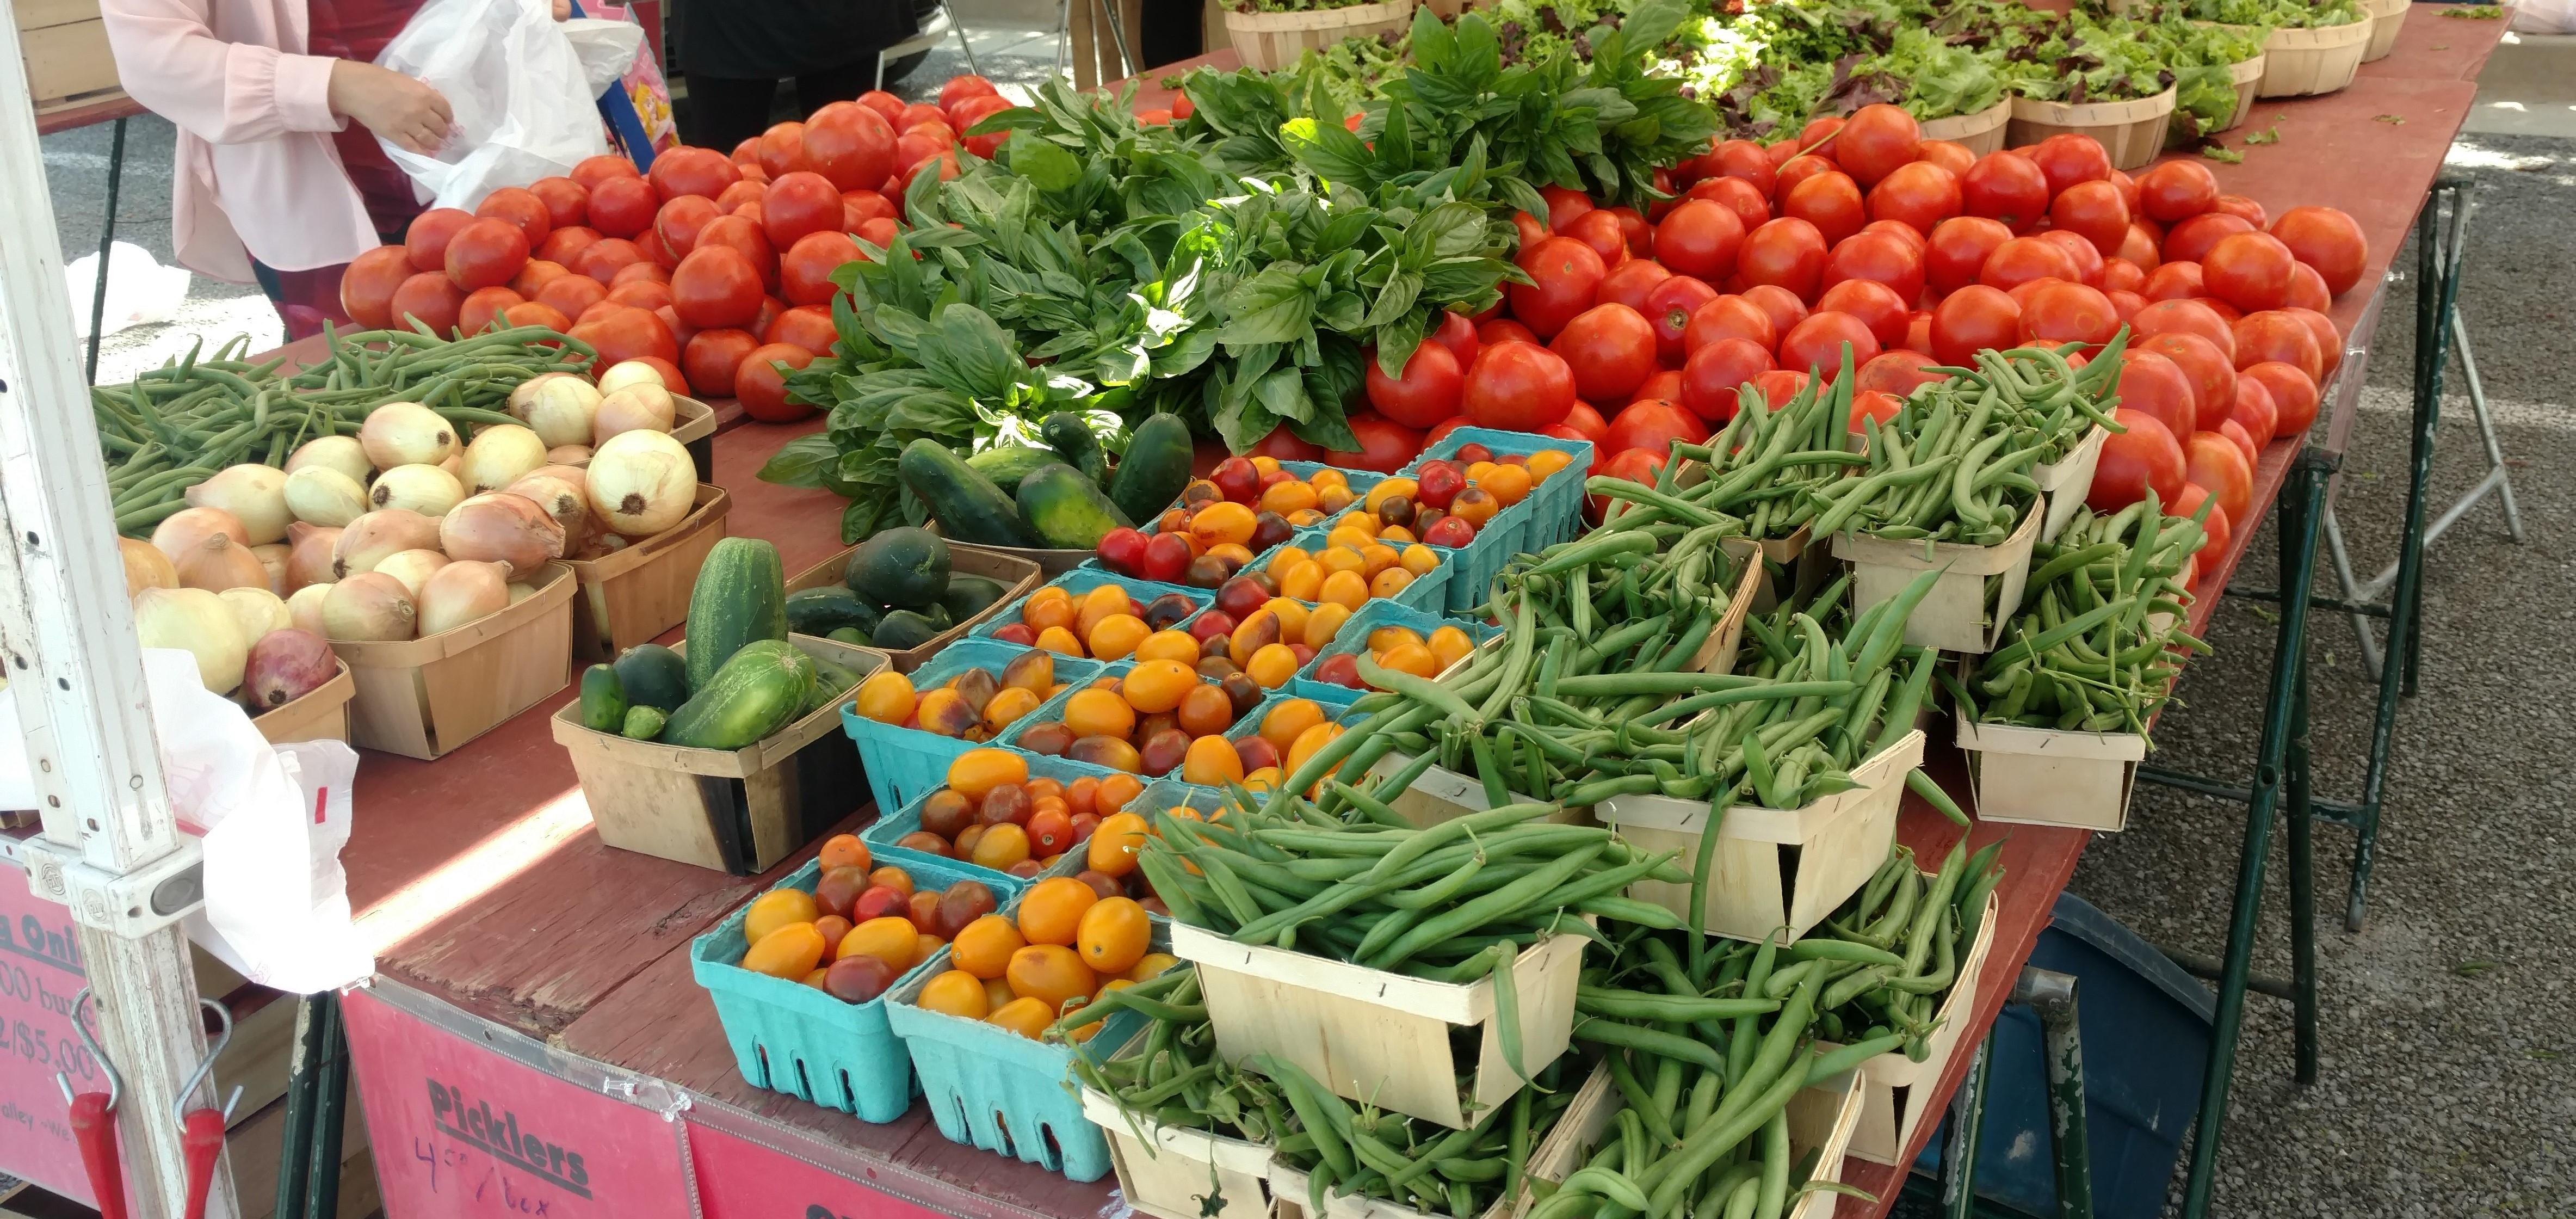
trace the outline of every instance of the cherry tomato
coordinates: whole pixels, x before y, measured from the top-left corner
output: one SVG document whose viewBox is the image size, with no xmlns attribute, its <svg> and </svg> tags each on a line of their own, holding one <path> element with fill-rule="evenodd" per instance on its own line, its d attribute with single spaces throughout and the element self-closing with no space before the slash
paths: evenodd
<svg viewBox="0 0 2576 1219">
<path fill-rule="evenodd" d="M 2121 353 L 2121 373 L 2115 388 L 2121 405 L 2155 417 L 2176 435 L 2188 435 L 2197 428 L 2196 386 L 2177 364 L 2160 353 L 2133 347 Z"/>
<path fill-rule="evenodd" d="M 1748 285 L 1771 285 L 1783 289 L 1801 302 L 1812 300 L 1821 288 L 1820 280 L 1828 257 L 1828 244 L 1816 225 L 1805 219 L 1784 215 L 1747 234 L 1739 252 L 1736 271 Z"/>
<path fill-rule="evenodd" d="M 1420 428 L 1430 426 L 1458 414 L 1465 376 L 1450 348 L 1438 343 L 1424 340 L 1404 363 L 1401 377 L 1388 377 L 1373 354 L 1367 361 L 1364 382 L 1369 403 L 1385 417 L 1402 426 Z"/>
<path fill-rule="evenodd" d="M 2219 188 L 2214 174 L 2197 159 L 2171 159 L 2155 165 L 2136 180 L 2140 211 L 2148 218 L 2163 224 L 2173 224 L 2208 211 L 2218 196 Z"/>
<path fill-rule="evenodd" d="M 1554 352 L 1530 342 L 1507 339 L 1499 342 L 1488 341 L 1466 373 L 1461 399 L 1462 412 L 1479 426 L 1506 430 L 1537 431 L 1563 421 L 1577 399 L 1574 376 L 1569 364 Z"/>
<path fill-rule="evenodd" d="M 2002 350 L 2018 344 L 2021 308 L 2005 291 L 1982 284 L 1971 284 L 1950 294 L 1934 309 L 1930 329 L 1931 353 L 1945 364 L 1973 368 L 1976 351 L 1987 349 Z"/>
<path fill-rule="evenodd" d="M 1947 375 L 1923 371 L 1939 364 L 1933 357 L 1920 351 L 1897 349 L 1883 352 L 1858 369 L 1854 385 L 1856 394 L 1876 392 L 1884 396 L 1901 399 L 1920 386 L 1948 379 Z"/>
<path fill-rule="evenodd" d="M 2072 281 L 2078 278 L 2078 270 L 2066 252 L 2041 237 L 2015 237 L 1998 246 L 1979 271 L 1978 284 L 2006 290 L 2042 278 L 2053 278 Z"/>
<path fill-rule="evenodd" d="M 456 208 L 434 208 L 423 212 L 411 221 L 406 232 L 405 244 L 410 262 L 416 272 L 441 271 L 445 270 L 445 249 L 455 234 L 479 218 Z"/>
<path fill-rule="evenodd" d="M 457 230 L 443 250 L 444 267 L 449 278 L 465 293 L 508 284 L 528 261 L 528 243 L 521 229 L 508 220 L 495 217 L 479 218 Z"/>
<path fill-rule="evenodd" d="M 1678 367 L 1688 353 L 1688 328 L 1696 312 L 1719 297 L 1717 291 L 1694 276 L 1676 275 L 1660 281 L 1649 292 L 1642 312 L 1655 329 L 1657 361 L 1666 368 Z"/>
<path fill-rule="evenodd" d="M 2211 212 L 2189 218 L 2174 225 L 2167 232 L 2162 251 L 2163 258 L 2170 262 L 2178 261 L 2204 263 L 2208 253 L 2223 237 L 2256 231 L 2252 224 L 2240 217 L 2225 213 Z"/>
<path fill-rule="evenodd" d="M 1814 175 L 1783 191 L 1780 211 L 1783 216 L 1802 219 L 1812 224 L 1829 247 L 1856 233 L 1869 220 L 1859 187 L 1852 178 L 1839 172 L 1827 172 Z"/>
<path fill-rule="evenodd" d="M 699 196 L 711 200 L 742 176 L 739 168 L 731 160 L 715 150 L 682 146 L 660 153 L 654 158 L 648 177 L 664 203 L 683 196 Z"/>
<path fill-rule="evenodd" d="M 1674 208 L 1657 228 L 1654 241 L 1658 261 L 1676 274 L 1690 276 L 1713 283 L 1734 274 L 1747 235 L 1741 219 L 1727 207 L 1707 199 L 1691 199 Z"/>
<path fill-rule="evenodd" d="M 1590 246 L 1571 237 L 1558 236 L 1546 238 L 1520 254 L 1518 265 L 1534 280 L 1534 284 L 1510 284 L 1507 290 L 1513 315 L 1541 338 L 1551 338 L 1577 315 L 1592 307 L 1607 268 L 1599 253 Z"/>
<path fill-rule="evenodd" d="M 382 329 L 392 324 L 391 303 L 396 290 L 418 270 L 411 263 L 408 249 L 401 245 L 385 245 L 365 252 L 351 262 L 343 274 L 340 287 L 342 309 L 363 328 Z"/>
<path fill-rule="evenodd" d="M 1642 449 L 1659 454 L 1668 454 L 1672 443 L 1700 444 L 1707 439 L 1709 429 L 1699 416 L 1672 403 L 1651 400 L 1631 403 L 1620 410 L 1610 421 L 1607 435 L 1602 443 L 1611 450 Z"/>
<path fill-rule="evenodd" d="M 2330 296 L 2340 296 L 2358 283 L 2367 265 L 2368 243 L 2357 222 L 2348 214 L 2332 207 L 2304 206 L 2290 209 L 2272 224 L 2270 231 L 2299 262 L 2314 268 L 2320 275 Z"/>
<path fill-rule="evenodd" d="M 746 414 L 757 421 L 777 423 L 794 422 L 815 414 L 815 407 L 789 398 L 784 375 L 775 365 L 783 363 L 792 369 L 802 369 L 815 357 L 811 352 L 784 344 L 767 344 L 752 349 L 742 359 L 735 372 L 735 393 Z"/>
<path fill-rule="evenodd" d="M 1846 281 L 1873 282 L 1887 287 L 1898 302 L 1899 312 L 1922 296 L 1925 280 L 1923 250 L 1887 232 L 1861 232 L 1839 243 L 1829 254 L 1820 282 L 1828 294 Z"/>
<path fill-rule="evenodd" d="M 2142 412 L 2123 407 L 2115 409 L 2112 417 L 2126 430 L 2106 435 L 2085 501 L 2096 513 L 2113 513 L 2141 501 L 2151 488 L 2163 504 L 2179 499 L 2186 479 L 2186 464 L 2180 444 L 2161 422 Z"/>
<path fill-rule="evenodd" d="M 1867 200 L 1869 217 L 1875 221 L 1893 221 L 1907 225 L 1919 234 L 1927 234 L 1944 221 L 1962 214 L 1963 194 L 1957 174 L 1931 161 L 1917 161 L 1900 166 L 1869 190 Z"/>
<path fill-rule="evenodd" d="M 1661 282 L 1672 277 L 1672 272 L 1653 260 L 1642 258 L 1634 258 L 1612 267 L 1603 280 L 1596 297 L 1596 304 L 1618 303 L 1642 314 L 1647 311 L 1646 300 L 1649 293 Z"/>
<path fill-rule="evenodd" d="M 1821 309 L 1800 322 L 1781 338 L 1778 359 L 1781 367 L 1792 370 L 1805 370 L 1827 385 L 1837 379 L 1848 346 L 1850 364 L 1856 369 L 1877 356 L 1882 348 L 1867 324 L 1850 314 Z"/>
<path fill-rule="evenodd" d="M 1840 129 L 1834 141 L 1835 158 L 1859 185 L 1868 186 L 1887 178 L 1905 166 L 1917 163 L 1921 142 L 1920 125 L 1912 114 L 1895 105 L 1879 103 L 1861 107 Z"/>
<path fill-rule="evenodd" d="M 1592 401 L 1622 401 L 1656 369 L 1657 338 L 1653 326 L 1636 310 L 1624 304 L 1610 303 L 1593 307 L 1567 323 L 1550 344 L 1550 349 L 1565 359 L 1574 375 L 1578 397 Z"/>
<path fill-rule="evenodd" d="M 2015 151 L 2000 151 L 1982 156 L 1961 177 L 1962 207 L 1964 214 L 1996 220 L 2017 233 L 2026 232 L 2044 216 L 2051 194 L 2047 177 L 2031 159 Z"/>
<path fill-rule="evenodd" d="M 720 328 L 700 331 L 685 346 L 680 363 L 683 373 L 694 389 L 713 397 L 734 397 L 736 374 L 747 356 L 762 344 L 758 338 L 743 329 Z"/>
<path fill-rule="evenodd" d="M 1711 340 L 1691 352 L 1681 372 L 1681 403 L 1699 417 L 1717 425 L 1731 420 L 1739 409 L 1739 389 L 1760 375 L 1777 367 L 1769 350 L 1743 338 L 1727 337 Z"/>
<path fill-rule="evenodd" d="M 1351 414 L 1346 421 L 1362 447 L 1355 451 L 1327 451 L 1326 460 L 1337 466 L 1394 474 L 1421 452 L 1422 442 L 1421 432 L 1371 412 L 1362 411 Z"/>
<path fill-rule="evenodd" d="M 840 191 L 875 190 L 892 174 L 896 133 L 883 115 L 855 103 L 835 102 L 818 109 L 807 121 L 803 135 L 803 149 L 808 169 L 823 175 Z"/>
</svg>

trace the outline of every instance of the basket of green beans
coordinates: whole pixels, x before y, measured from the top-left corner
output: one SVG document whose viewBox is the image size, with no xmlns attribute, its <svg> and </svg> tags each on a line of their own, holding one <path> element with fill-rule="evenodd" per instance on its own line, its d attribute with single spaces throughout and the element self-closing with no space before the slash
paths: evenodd
<svg viewBox="0 0 2576 1219">
<path fill-rule="evenodd" d="M 1553 1192 L 1574 1167 L 1576 1133 L 1609 1106 L 1607 1088 L 1585 1075 L 1589 1062 L 1568 1055 L 1539 1070 L 1533 1086 L 1480 1113 L 1472 1125 L 1459 1130 L 1343 1102 L 1292 1065 L 1278 1060 L 1249 1060 L 1247 1066 L 1277 1071 L 1280 1089 L 1304 1099 L 1302 1130 L 1279 1143 L 1271 1168 L 1271 1188 L 1286 1214 L 1298 1208 L 1315 1219 L 1509 1219 L 1529 1213 L 1534 1198 Z"/>
<path fill-rule="evenodd" d="M 1854 379 L 1850 374 L 1851 350 L 1845 344 L 1843 374 L 1827 385 L 1811 380 L 1776 410 L 1750 383 L 1740 389 L 1737 414 L 1704 445 L 1677 444 L 1673 451 L 1673 493 L 1684 501 L 1743 519 L 1743 534 L 1722 539 L 1721 544 L 1735 561 L 1764 569 L 1752 608 L 1766 611 L 1777 601 L 1781 587 L 1810 592 L 1827 574 L 1828 562 L 1807 560 L 1814 517 L 1834 501 L 1828 493 L 1836 483 L 1868 463 L 1849 427 Z"/>
<path fill-rule="evenodd" d="M 1122 1195 L 1138 1212 L 1164 1219 L 1271 1219 L 1269 1176 L 1275 1142 L 1298 1134 L 1295 1113 L 1277 1084 L 1238 1068 L 1220 1056 L 1190 967 L 1178 967 L 1179 978 L 1165 1002 L 1148 1010 L 1144 1024 L 1104 1062 L 1074 1059 L 1084 1116 L 1106 1133 Z"/>
</svg>

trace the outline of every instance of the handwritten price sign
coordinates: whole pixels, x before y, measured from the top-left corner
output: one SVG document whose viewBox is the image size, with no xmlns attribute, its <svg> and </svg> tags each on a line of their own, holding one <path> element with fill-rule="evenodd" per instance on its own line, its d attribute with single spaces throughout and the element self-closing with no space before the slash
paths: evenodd
<svg viewBox="0 0 2576 1219">
<path fill-rule="evenodd" d="M 0 866 L 0 1170 L 87 1205 L 95 1204 L 67 1122 L 67 1107 L 54 1075 L 65 1074 L 75 1091 L 105 1091 L 105 1075 L 74 1034 L 70 1013 L 79 990 L 86 984 L 74 929 L 64 908 L 33 896 L 18 870 Z"/>
</svg>

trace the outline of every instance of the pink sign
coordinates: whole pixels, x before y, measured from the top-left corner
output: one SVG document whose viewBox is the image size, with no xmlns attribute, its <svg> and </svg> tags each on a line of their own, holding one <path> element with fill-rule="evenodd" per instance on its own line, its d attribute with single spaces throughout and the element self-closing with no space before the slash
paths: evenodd
<svg viewBox="0 0 2576 1219">
<path fill-rule="evenodd" d="M 911 1219 L 941 1215 L 767 1147 L 693 1123 L 688 1133 L 704 1219 Z"/>
<path fill-rule="evenodd" d="M 75 929 L 66 908 L 34 896 L 20 871 L 0 865 L 0 1171 L 87 1205 L 96 1203 L 67 1122 L 67 1106 L 54 1075 L 66 1073 L 75 1092 L 107 1091 L 107 1084 L 94 1059 L 74 1034 L 70 1011 L 85 981 Z"/>
<path fill-rule="evenodd" d="M 691 1219 L 690 1195 L 675 1125 L 656 1113 L 561 1079 L 432 1025 L 363 991 L 352 991 L 343 997 L 346 1026 L 389 1219 L 437 1219 L 513 1215 L 553 1219 Z"/>
</svg>

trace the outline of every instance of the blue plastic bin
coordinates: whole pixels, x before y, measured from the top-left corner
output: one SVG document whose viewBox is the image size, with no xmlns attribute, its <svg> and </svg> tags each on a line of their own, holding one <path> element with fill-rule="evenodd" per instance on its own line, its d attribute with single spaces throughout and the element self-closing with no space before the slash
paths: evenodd
<svg viewBox="0 0 2576 1219">
<path fill-rule="evenodd" d="M 852 702 L 841 709 L 845 731 L 856 744 L 879 812 L 904 808 L 944 783 L 948 764 L 980 743 L 871 720 L 859 715 Z M 966 669 L 981 667 L 992 670 L 998 678 L 1003 667 L 1030 648 L 971 636 L 947 644 L 910 676 L 916 690 L 926 692 Z M 1057 680 L 1078 685 L 1098 672 L 1098 662 L 1060 655 L 1055 658 Z"/>
<path fill-rule="evenodd" d="M 742 1077 L 756 1086 L 794 1096 L 877 1123 L 893 1122 L 908 1110 L 913 1090 L 913 1067 L 904 1043 L 889 1025 L 886 998 L 853 1005 L 800 982 L 753 972 L 736 964 L 748 949 L 743 931 L 748 904 L 691 942 L 693 978 L 709 992 Z M 949 861 L 907 854 L 897 862 L 920 884 L 942 886 L 972 878 L 990 886 L 1001 904 L 1008 906 L 1027 882 Z M 779 883 L 811 892 L 819 879 L 820 863 L 815 859 Z M 898 980 L 898 985 L 927 975 L 927 961 Z"/>
<path fill-rule="evenodd" d="M 943 782 L 906 804 L 898 812 L 882 815 L 858 836 L 878 860 L 910 867 L 916 861 L 935 861 L 987 881 L 999 878 L 1025 884 L 1003 872 L 964 861 L 897 846 L 898 839 L 921 828 L 921 811 L 927 799 L 945 786 Z M 1027 757 L 1030 776 L 1051 778 L 1068 783 L 1083 777 L 1104 778 L 1117 772 L 1105 768 L 1015 749 Z"/>
<path fill-rule="evenodd" d="M 2079 1022 L 2083 1045 L 2093 1203 L 2099 1219 L 2154 1219 L 2162 1213 L 2178 1156 L 2197 1115 L 2215 1008 L 2210 990 L 2116 920 L 2071 894 L 2061 895 L 2029 961 L 2033 966 L 2078 976 Z M 2030 1215 L 2057 1214 L 2054 1156 L 2040 1021 L 2028 1007 L 2006 1007 L 1995 1027 L 1994 1061 L 1975 1178 L 1978 1195 Z M 1916 1161 L 1916 1170 L 1938 1174 L 1945 1134 L 1936 1133 Z"/>
<path fill-rule="evenodd" d="M 1538 482 L 1524 503 L 1533 509 L 1530 528 L 1522 547 L 1533 552 L 1580 534 L 1585 480 L 1596 449 L 1591 443 L 1531 433 L 1463 426 L 1450 432 L 1407 466 L 1401 476 L 1414 477 L 1425 461 L 1450 459 L 1468 443 L 1482 444 L 1498 455 L 1513 454 L 1528 455 L 1547 448 L 1567 452 L 1573 459 L 1566 468 Z"/>
<path fill-rule="evenodd" d="M 1367 691 L 1322 680 L 1315 675 L 1326 658 L 1339 654 L 1363 653 L 1368 634 L 1381 626 L 1406 626 L 1426 636 L 1442 625 L 1457 626 L 1468 634 L 1472 642 L 1479 644 L 1499 633 L 1499 629 L 1480 622 L 1442 616 L 1382 599 L 1372 599 L 1343 624 L 1333 640 L 1320 650 L 1289 685 L 1286 692 L 1337 707 L 1346 707 Z"/>
<path fill-rule="evenodd" d="M 1188 596 L 1196 608 L 1174 625 L 1182 627 L 1213 603 L 1215 591 L 1127 577 L 1094 565 L 1099 560 L 1093 559 L 1074 569 L 1056 576 L 1041 587 L 1064 588 L 1076 601 L 1103 584 L 1114 583 L 1127 590 L 1132 598 L 1149 605 L 1159 597 L 1176 592 Z M 1028 598 L 1024 596 L 1004 605 L 1001 610 L 969 632 L 969 638 L 989 639 L 1003 626 L 1021 621 L 1021 611 Z"/>
</svg>

